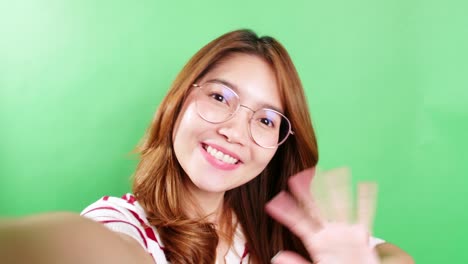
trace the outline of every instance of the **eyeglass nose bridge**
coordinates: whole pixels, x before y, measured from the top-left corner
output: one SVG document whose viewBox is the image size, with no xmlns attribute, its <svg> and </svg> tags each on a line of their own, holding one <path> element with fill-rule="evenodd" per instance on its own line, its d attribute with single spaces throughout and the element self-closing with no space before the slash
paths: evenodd
<svg viewBox="0 0 468 264">
<path fill-rule="evenodd" d="M 259 144 L 252 134 L 252 131 L 251 122 L 254 116 L 257 111 L 245 105 L 239 103 L 235 111 L 232 113 L 230 118 L 228 119 L 232 119 L 235 116 L 239 114 L 240 110 L 240 108 L 244 108 L 250 111 L 251 113 L 251 115 L 249 116 L 248 127 L 247 125 L 248 134 L 251 140 L 253 140 L 255 143 L 264 148 L 271 148 L 269 147 L 265 147 Z"/>
<path fill-rule="evenodd" d="M 235 114 L 236 114 L 242 106 L 244 108 L 251 111 L 252 113 L 252 117 L 256 112 L 256 111 L 249 107 L 245 105 L 239 104 L 239 106 Z"/>
<path fill-rule="evenodd" d="M 250 111 L 251 113 L 248 120 L 249 120 L 248 131 L 249 134 L 252 139 L 253 139 L 250 126 L 250 122 L 255 114 L 257 112 L 250 107 L 240 104 L 240 102 L 235 110 L 236 111 L 233 111 L 228 119 L 223 122 L 225 122 L 234 118 L 238 118 L 239 117 L 235 117 L 239 114 L 241 108 L 244 108 Z"/>
<path fill-rule="evenodd" d="M 258 142 L 253 135 L 252 132 L 251 122 L 255 114 L 259 110 L 254 110 L 251 108 L 245 105 L 243 105 L 239 103 L 235 111 L 233 112 L 228 120 L 233 118 L 234 116 L 238 114 L 241 107 L 246 108 L 244 109 L 251 110 L 249 111 L 253 113 L 251 115 L 249 118 L 248 133 L 251 139 L 258 145 L 264 148 L 271 149 L 269 148 L 274 148 L 280 145 L 274 146 L 264 146 L 258 143 Z M 287 121 L 289 124 L 289 131 L 287 132 L 288 136 L 287 136 L 280 142 L 279 143 L 281 144 L 286 140 L 289 135 L 294 135 L 295 133 L 291 129 L 290 121 L 288 119 Z"/>
<path fill-rule="evenodd" d="M 256 111 L 249 107 L 245 105 L 239 103 L 235 109 L 230 113 L 228 118 L 227 119 L 222 122 L 224 122 L 228 121 L 232 119 L 238 114 L 241 107 L 246 109 L 253 113 L 251 115 L 249 119 L 250 121 L 254 115 L 256 112 Z"/>
</svg>

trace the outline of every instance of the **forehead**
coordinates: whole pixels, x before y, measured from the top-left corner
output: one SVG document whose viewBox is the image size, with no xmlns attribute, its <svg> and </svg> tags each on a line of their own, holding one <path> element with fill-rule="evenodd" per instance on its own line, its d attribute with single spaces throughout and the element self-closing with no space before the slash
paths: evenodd
<svg viewBox="0 0 468 264">
<path fill-rule="evenodd" d="M 275 73 L 271 66 L 264 60 L 258 56 L 238 53 L 239 54 L 233 54 L 223 59 L 200 80 L 200 84 L 211 81 L 221 82 L 235 91 L 240 97 L 241 103 L 256 109 L 264 107 L 270 107 L 282 111 L 283 108 Z"/>
</svg>

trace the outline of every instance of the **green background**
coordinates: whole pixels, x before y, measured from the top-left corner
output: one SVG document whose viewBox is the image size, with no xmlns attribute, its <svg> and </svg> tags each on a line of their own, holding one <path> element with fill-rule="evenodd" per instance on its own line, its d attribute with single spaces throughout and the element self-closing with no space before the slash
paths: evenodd
<svg viewBox="0 0 468 264">
<path fill-rule="evenodd" d="M 380 188 L 375 234 L 406 249 L 420 263 L 467 263 L 468 212 L 465 195 L 468 185 L 468 5 L 467 1 L 377 0 L 280 1 L 219 1 L 41 0 L 0 1 L 0 216 L 20 216 L 54 210 L 78 211 L 104 194 L 119 195 L 128 191 L 136 160 L 130 153 L 144 133 L 156 108 L 176 75 L 192 54 L 213 38 L 233 29 L 248 28 L 276 37 L 288 48 L 305 86 L 318 137 L 321 157 L 320 166 L 325 169 L 348 164 L 353 170 L 354 180 L 377 180 Z"/>
</svg>

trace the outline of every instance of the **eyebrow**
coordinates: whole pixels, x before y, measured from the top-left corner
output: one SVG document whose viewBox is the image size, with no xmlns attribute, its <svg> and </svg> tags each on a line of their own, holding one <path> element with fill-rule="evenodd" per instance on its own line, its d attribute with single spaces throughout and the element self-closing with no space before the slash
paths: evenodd
<svg viewBox="0 0 468 264">
<path fill-rule="evenodd" d="M 219 83 L 224 85 L 230 88 L 240 95 L 240 92 L 236 85 L 226 80 L 218 78 L 214 78 L 214 79 L 207 80 L 206 82 L 210 82 Z M 282 114 L 284 114 L 282 110 L 279 108 L 270 104 L 265 103 L 261 103 L 259 110 L 261 108 L 268 108 L 276 111 Z"/>
</svg>

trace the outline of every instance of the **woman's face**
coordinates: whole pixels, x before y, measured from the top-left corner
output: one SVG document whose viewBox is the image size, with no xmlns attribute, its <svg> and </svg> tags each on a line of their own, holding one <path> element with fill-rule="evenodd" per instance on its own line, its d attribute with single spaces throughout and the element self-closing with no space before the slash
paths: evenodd
<svg viewBox="0 0 468 264">
<path fill-rule="evenodd" d="M 195 98 L 199 87 L 193 87 L 184 103 L 176 124 L 173 136 L 174 148 L 177 159 L 193 184 L 191 187 L 195 193 L 216 194 L 222 194 L 226 191 L 239 186 L 255 178 L 267 166 L 278 148 L 262 148 L 253 141 L 249 134 L 249 120 L 254 112 L 241 106 L 232 118 L 224 122 L 215 124 L 206 121 L 198 114 Z M 282 105 L 274 72 L 266 62 L 257 56 L 242 54 L 233 54 L 225 59 L 203 77 L 197 84 L 202 85 L 208 82 L 222 82 L 236 92 L 240 99 L 240 104 L 254 110 L 266 107 L 282 110 Z"/>
</svg>

